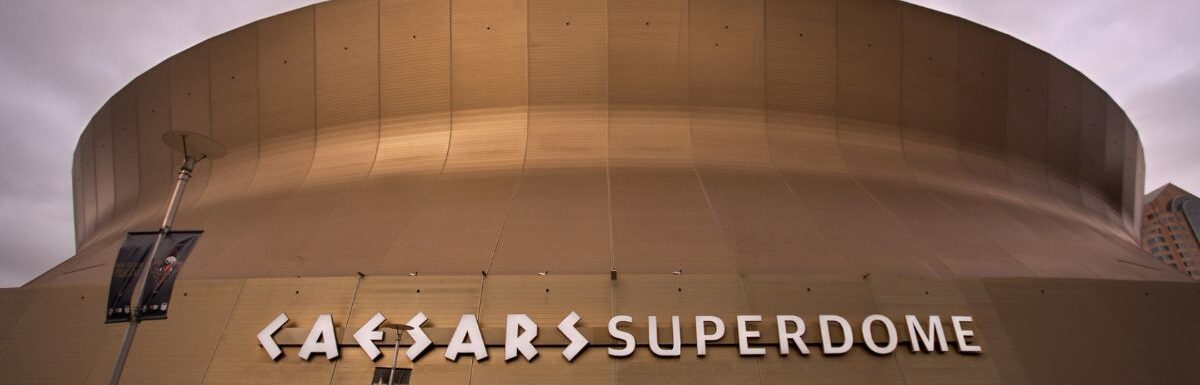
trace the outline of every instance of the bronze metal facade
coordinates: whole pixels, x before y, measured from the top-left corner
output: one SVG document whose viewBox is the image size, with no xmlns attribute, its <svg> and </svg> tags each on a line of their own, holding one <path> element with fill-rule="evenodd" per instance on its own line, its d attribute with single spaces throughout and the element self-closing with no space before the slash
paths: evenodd
<svg viewBox="0 0 1200 385">
<path fill-rule="evenodd" d="M 342 339 L 378 311 L 401 322 L 420 310 L 437 333 L 452 329 L 462 314 L 477 314 L 489 341 L 508 313 L 526 313 L 546 327 L 573 311 L 584 317 L 582 327 L 600 327 L 612 315 L 628 314 L 644 329 L 647 316 L 764 314 L 839 315 L 973 315 L 982 355 L 899 352 L 880 357 L 860 348 L 840 356 L 739 356 L 734 346 L 710 347 L 707 357 L 658 358 L 641 348 L 630 358 L 613 358 L 594 346 L 570 363 L 549 346 L 536 361 L 503 361 L 500 349 L 487 361 L 441 359 L 438 346 L 415 364 L 401 357 L 415 384 L 1073 384 L 1200 384 L 1193 362 L 1200 348 L 1200 288 L 1139 249 L 1143 160 L 1138 134 L 1120 107 L 1085 76 L 1050 55 L 996 31 L 944 14 L 893 0 L 349 0 L 324 3 L 261 20 L 191 47 L 139 76 L 102 106 L 79 139 L 74 170 L 77 255 L 20 288 L 0 290 L 0 383 L 95 383 L 106 381 L 124 326 L 103 324 L 104 299 L 114 258 L 126 231 L 155 229 L 180 157 L 158 142 L 164 130 L 189 130 L 212 136 L 228 146 L 229 154 L 197 168 L 175 226 L 206 231 L 182 272 L 169 319 L 142 323 L 122 383 L 289 384 L 367 384 L 376 364 L 349 348 L 335 362 L 296 360 L 297 347 L 284 347 L 284 360 L 268 360 L 254 334 L 283 311 L 304 331 L 319 314 L 332 314 Z"/>
</svg>

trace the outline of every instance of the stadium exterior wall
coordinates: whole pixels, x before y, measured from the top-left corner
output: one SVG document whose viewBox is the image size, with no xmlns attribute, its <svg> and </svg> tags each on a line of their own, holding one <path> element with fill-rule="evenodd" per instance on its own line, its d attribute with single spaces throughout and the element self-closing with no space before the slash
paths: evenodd
<svg viewBox="0 0 1200 385">
<path fill-rule="evenodd" d="M 416 363 L 400 357 L 415 384 L 643 383 L 1200 384 L 1193 362 L 1200 348 L 1200 288 L 1175 271 L 1159 267 L 1138 245 L 1144 162 L 1138 133 L 1115 101 L 1078 71 L 1023 42 L 959 18 L 892 0 L 606 0 L 347 0 L 321 3 L 259 21 L 193 46 L 139 76 L 103 105 L 81 135 L 73 167 L 77 255 L 20 288 L 0 290 L 0 384 L 106 382 L 124 327 L 102 323 L 112 263 L 126 232 L 156 228 L 180 157 L 158 141 L 165 130 L 188 130 L 212 136 L 229 147 L 228 156 L 199 165 L 174 227 L 206 231 L 180 276 L 169 319 L 142 323 L 122 383 L 367 384 L 375 366 L 391 362 L 390 349 L 375 363 L 347 346 L 337 361 L 296 359 L 297 346 L 285 346 L 283 360 L 270 360 L 254 336 L 281 311 L 304 333 L 319 314 L 331 314 L 342 340 L 378 311 L 399 323 L 420 311 L 429 317 L 436 347 Z M 629 358 L 614 358 L 595 345 L 568 363 L 557 346 L 541 346 L 539 359 L 504 361 L 502 347 L 490 346 L 491 360 L 442 360 L 446 336 L 463 314 L 476 314 L 490 345 L 509 314 L 526 313 L 544 327 L 575 311 L 583 317 L 580 327 L 600 328 L 613 315 L 629 315 L 644 330 L 647 317 L 715 315 L 729 323 L 740 314 L 801 314 L 814 332 L 818 313 L 860 320 L 869 315 L 971 315 L 982 354 L 909 352 L 879 356 L 859 347 L 844 355 L 741 356 L 735 346 L 714 346 L 701 358 L 689 344 L 680 358 L 657 358 L 643 347 Z"/>
</svg>

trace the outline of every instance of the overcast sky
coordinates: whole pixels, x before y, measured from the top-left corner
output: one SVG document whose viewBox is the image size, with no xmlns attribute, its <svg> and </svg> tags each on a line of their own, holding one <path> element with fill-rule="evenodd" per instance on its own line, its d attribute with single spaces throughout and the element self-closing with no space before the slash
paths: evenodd
<svg viewBox="0 0 1200 385">
<path fill-rule="evenodd" d="M 109 1 L 69 0 L 0 0 L 0 287 L 18 286 L 74 254 L 74 236 L 70 165 L 76 141 L 86 122 L 107 99 L 133 78 L 166 58 L 209 37 L 262 18 L 315 2 L 311 0 L 138 0 Z M 917 4 L 957 15 L 1010 34 L 1052 53 L 1093 79 L 1124 107 L 1141 133 L 1148 161 L 1147 190 L 1171 181 L 1192 192 L 1200 192 L 1200 158 L 1195 147 L 1200 141 L 1200 24 L 1194 20 L 1200 13 L 1200 0 L 913 0 Z"/>
</svg>

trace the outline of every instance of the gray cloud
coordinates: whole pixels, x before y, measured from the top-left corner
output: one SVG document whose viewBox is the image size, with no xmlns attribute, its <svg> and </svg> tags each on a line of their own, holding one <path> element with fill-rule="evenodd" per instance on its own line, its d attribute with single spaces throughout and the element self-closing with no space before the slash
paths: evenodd
<svg viewBox="0 0 1200 385">
<path fill-rule="evenodd" d="M 0 214 L 0 287 L 19 285 L 73 254 L 73 222 L 70 172 L 71 156 L 80 131 L 98 108 L 123 85 L 160 61 L 204 39 L 258 19 L 315 2 L 311 0 L 259 0 L 253 1 L 181 0 L 175 1 L 131 0 L 118 3 L 77 0 L 12 0 L 0 2 Z M 1153 0 L 1134 2 L 1126 0 L 1065 1 L 1061 0 L 914 0 L 910 2 L 958 15 L 1005 32 L 1051 52 L 1095 80 L 1125 107 L 1143 136 L 1148 162 L 1148 189 L 1172 180 L 1189 191 L 1200 191 L 1200 161 L 1191 147 L 1200 142 L 1200 63 L 1200 24 L 1192 20 L 1200 11 L 1200 2 Z"/>
<path fill-rule="evenodd" d="M 71 178 L 71 159 L 77 138 L 89 119 L 110 96 L 142 72 L 174 54 L 205 39 L 253 21 L 316 2 L 312 0 L 277 0 L 231 1 L 196 0 L 176 1 L 134 0 L 118 2 L 101 2 L 78 0 L 15 0 L 0 2 L 0 214 L 0 287 L 18 286 L 74 254 Z"/>
</svg>

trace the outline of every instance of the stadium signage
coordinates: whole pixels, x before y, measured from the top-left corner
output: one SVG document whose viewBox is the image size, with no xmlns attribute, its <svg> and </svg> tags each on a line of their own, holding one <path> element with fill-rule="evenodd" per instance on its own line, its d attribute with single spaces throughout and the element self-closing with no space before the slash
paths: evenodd
<svg viewBox="0 0 1200 385">
<path fill-rule="evenodd" d="M 924 318 L 908 314 L 901 320 L 894 320 L 885 315 L 874 314 L 852 324 L 847 318 L 836 315 L 818 315 L 817 320 L 820 352 L 827 357 L 848 353 L 858 341 L 875 355 L 889 355 L 899 348 L 902 341 L 901 328 L 906 332 L 908 348 L 913 352 L 946 352 L 951 350 L 948 336 L 952 336 L 959 354 L 982 354 L 982 347 L 970 343 L 975 333 L 968 326 L 974 319 L 970 316 L 949 316 L 949 326 L 943 324 L 941 316 L 933 315 Z M 682 353 L 682 344 L 694 345 L 696 356 L 705 356 L 709 345 L 727 344 L 718 340 L 728 341 L 725 320 L 717 316 L 701 315 L 694 316 L 694 340 L 682 333 L 680 316 L 671 316 L 669 321 L 670 337 L 660 336 L 659 319 L 655 316 L 647 316 L 648 328 L 633 328 L 634 318 L 628 315 L 616 315 L 607 321 L 607 354 L 613 357 L 626 357 L 632 355 L 638 345 L 647 345 L 655 357 L 679 357 Z M 730 335 L 735 341 L 741 356 L 762 356 L 767 354 L 767 345 L 777 345 L 778 354 L 785 357 L 794 351 L 801 355 L 810 355 L 810 349 L 803 339 L 807 331 L 804 319 L 796 315 L 775 315 L 774 330 L 768 331 L 762 315 L 737 315 Z M 505 362 L 520 357 L 531 361 L 539 354 L 534 339 L 538 337 L 538 326 L 527 314 L 507 314 L 503 345 Z M 463 314 L 445 346 L 444 358 L 455 362 L 461 355 L 471 355 L 476 362 L 489 357 L 481 328 L 474 314 Z M 331 361 L 339 356 L 339 346 L 332 315 L 323 313 L 317 317 L 299 351 L 298 357 L 306 361 L 319 353 Z M 383 340 L 386 316 L 377 313 L 353 334 L 354 341 L 372 361 L 382 355 L 376 344 L 388 344 Z M 562 351 L 563 358 L 570 363 L 591 343 L 576 326 L 582 318 L 573 311 L 557 324 L 557 330 L 567 341 Z M 429 319 L 422 313 L 418 313 L 400 327 L 413 339 L 404 354 L 415 363 L 434 343 L 422 327 Z M 257 335 L 258 341 L 272 360 L 278 360 L 284 354 L 273 336 L 290 320 L 286 314 L 280 314 Z M 632 333 L 632 329 L 644 329 L 646 339 L 641 341 Z"/>
</svg>

